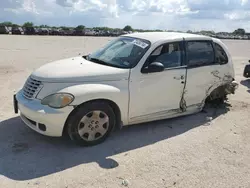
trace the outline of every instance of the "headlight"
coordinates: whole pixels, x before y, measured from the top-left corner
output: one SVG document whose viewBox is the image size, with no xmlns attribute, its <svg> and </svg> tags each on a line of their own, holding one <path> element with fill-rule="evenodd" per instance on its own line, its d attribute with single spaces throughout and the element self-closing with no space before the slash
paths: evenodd
<svg viewBox="0 0 250 188">
<path fill-rule="evenodd" d="M 66 93 L 55 93 L 57 94 L 53 94 L 48 96 L 43 99 L 42 98 L 41 104 L 43 105 L 47 105 L 53 108 L 62 108 L 68 105 L 73 102 L 74 98 L 74 96 L 70 94 Z"/>
</svg>

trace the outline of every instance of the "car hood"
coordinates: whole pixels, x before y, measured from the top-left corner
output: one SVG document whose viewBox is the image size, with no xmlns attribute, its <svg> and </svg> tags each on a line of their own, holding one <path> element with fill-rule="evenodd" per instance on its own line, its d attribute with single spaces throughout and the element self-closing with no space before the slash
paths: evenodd
<svg viewBox="0 0 250 188">
<path fill-rule="evenodd" d="M 72 82 L 70 83 L 86 81 L 88 82 L 103 81 L 114 81 L 124 79 L 128 79 L 129 75 L 129 69 L 125 69 L 113 67 L 105 65 L 98 64 L 87 60 L 80 56 L 75 57 L 52 62 L 44 65 L 39 68 L 32 73 L 31 77 L 38 80 L 46 82 Z"/>
</svg>

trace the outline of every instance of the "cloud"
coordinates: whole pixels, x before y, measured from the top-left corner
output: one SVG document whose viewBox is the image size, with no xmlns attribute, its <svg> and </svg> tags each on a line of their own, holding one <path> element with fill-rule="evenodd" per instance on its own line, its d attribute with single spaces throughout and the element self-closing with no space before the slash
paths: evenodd
<svg viewBox="0 0 250 188">
<path fill-rule="evenodd" d="M 73 5 L 72 1 L 68 2 L 70 1 L 64 0 L 56 0 L 56 3 L 61 6 L 67 7 L 71 7 Z"/>
<path fill-rule="evenodd" d="M 227 19 L 234 21 L 246 21 L 250 20 L 250 11 L 243 12 L 241 11 L 232 11 L 232 12 L 224 14 L 224 17 Z"/>
<path fill-rule="evenodd" d="M 236 29 L 231 27 L 243 27 L 250 30 L 250 26 L 248 23 L 250 16 L 250 0 L 0 0 L 0 20 L 4 21 L 9 20 L 15 22 L 33 21 L 38 24 L 69 25 L 75 26 L 81 24 L 91 27 L 98 26 L 123 27 L 128 24 L 136 28 L 161 29 L 176 29 L 180 30 L 195 29 L 202 29 L 229 30 Z M 13 16 L 13 14 L 18 14 L 18 16 Z"/>
</svg>

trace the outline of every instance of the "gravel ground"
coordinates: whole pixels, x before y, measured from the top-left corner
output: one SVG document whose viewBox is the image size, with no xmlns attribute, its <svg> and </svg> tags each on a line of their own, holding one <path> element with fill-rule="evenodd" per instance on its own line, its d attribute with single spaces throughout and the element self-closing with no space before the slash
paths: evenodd
<svg viewBox="0 0 250 188">
<path fill-rule="evenodd" d="M 241 84 L 235 95 L 230 96 L 229 103 L 217 108 L 207 108 L 205 112 L 185 117 L 126 127 L 120 131 L 115 133 L 103 144 L 89 148 L 81 148 L 74 145 L 66 139 L 46 137 L 38 134 L 31 130 L 22 123 L 19 117 L 14 114 L 12 104 L 12 95 L 14 91 L 21 87 L 29 74 L 44 63 L 63 58 L 88 53 L 106 43 L 110 38 L 74 37 L 66 37 L 16 36 L 0 36 L 0 91 L 0 100 L 1 104 L 0 111 L 0 188 L 28 188 L 32 187 L 71 188 L 85 187 L 98 188 L 114 188 L 125 187 L 142 188 L 197 187 L 250 188 L 250 182 L 250 88 L 250 80 L 244 79 L 242 75 L 244 66 L 250 57 L 250 41 L 235 41 L 225 40 L 233 57 L 236 74 L 236 80 Z"/>
</svg>

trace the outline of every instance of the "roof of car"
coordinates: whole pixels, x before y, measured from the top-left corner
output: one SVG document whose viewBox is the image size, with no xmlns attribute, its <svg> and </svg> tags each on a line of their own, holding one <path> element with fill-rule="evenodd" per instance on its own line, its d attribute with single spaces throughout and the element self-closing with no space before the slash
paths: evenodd
<svg viewBox="0 0 250 188">
<path fill-rule="evenodd" d="M 141 33 L 135 33 L 122 35 L 122 36 L 133 37 L 147 40 L 151 42 L 152 43 L 154 43 L 158 41 L 164 40 L 183 39 L 183 38 L 188 39 L 210 39 L 211 41 L 211 37 L 207 36 L 200 35 L 187 33 L 173 32 L 143 32 Z"/>
</svg>

